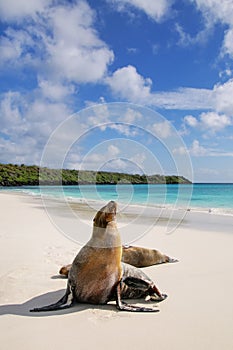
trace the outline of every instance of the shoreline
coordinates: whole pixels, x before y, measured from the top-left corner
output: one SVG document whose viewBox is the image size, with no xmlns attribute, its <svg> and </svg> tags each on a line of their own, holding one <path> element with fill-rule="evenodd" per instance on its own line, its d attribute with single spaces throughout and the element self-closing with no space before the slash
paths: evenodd
<svg viewBox="0 0 233 350">
<path fill-rule="evenodd" d="M 122 206 L 127 206 L 133 208 L 143 208 L 147 207 L 159 211 L 159 210 L 168 211 L 182 211 L 185 213 L 198 213 L 209 214 L 219 216 L 229 217 L 233 217 L 233 207 L 228 207 L 224 208 L 220 207 L 202 206 L 192 206 L 190 202 L 189 205 L 176 207 L 174 204 L 154 204 L 150 202 L 146 203 L 136 202 L 129 203 L 125 202 L 121 202 L 116 199 L 117 203 Z M 84 205 L 87 203 L 101 206 L 104 203 L 112 199 L 98 199 L 81 198 L 69 196 L 58 196 L 51 194 L 36 193 L 17 187 L 14 189 L 10 189 L 2 187 L 0 189 L 0 193 L 10 193 L 18 195 L 23 195 L 35 198 L 43 198 L 44 200 L 61 202 L 62 203 L 67 202 L 71 204 Z"/>
</svg>

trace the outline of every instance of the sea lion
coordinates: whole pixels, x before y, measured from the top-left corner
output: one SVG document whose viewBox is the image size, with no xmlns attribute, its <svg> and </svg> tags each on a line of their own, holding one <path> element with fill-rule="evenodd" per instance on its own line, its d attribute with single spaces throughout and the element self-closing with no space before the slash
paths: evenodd
<svg viewBox="0 0 233 350">
<path fill-rule="evenodd" d="M 178 260 L 170 257 L 164 254 L 157 250 L 142 247 L 130 246 L 122 246 L 122 257 L 121 261 L 139 268 L 146 267 L 158 264 L 167 263 L 171 263 L 178 262 Z M 67 264 L 69 265 L 65 265 L 60 268 L 59 273 L 62 277 L 66 277 L 67 279 L 71 266 L 71 264 Z"/>
<path fill-rule="evenodd" d="M 122 262 L 123 262 L 127 263 L 136 267 L 147 267 L 153 265 L 165 263 L 171 263 L 179 261 L 164 254 L 157 250 L 140 247 L 132 246 L 123 246 L 122 258 Z"/>
<path fill-rule="evenodd" d="M 82 248 L 72 263 L 69 273 L 66 292 L 64 296 L 56 303 L 46 306 L 29 310 L 32 312 L 46 311 L 63 309 L 71 306 L 76 302 L 96 304 L 106 304 L 110 301 L 115 300 L 119 310 L 156 312 L 159 309 L 142 307 L 127 304 L 122 301 L 122 298 L 135 298 L 140 297 L 151 298 L 158 301 L 164 300 L 167 297 L 159 291 L 152 280 L 141 271 L 135 267 L 121 262 L 122 254 L 122 248 L 120 236 L 116 223 L 116 213 L 117 207 L 116 202 L 111 201 L 99 211 L 98 211 L 94 219 L 92 236 L 88 243 Z"/>
</svg>

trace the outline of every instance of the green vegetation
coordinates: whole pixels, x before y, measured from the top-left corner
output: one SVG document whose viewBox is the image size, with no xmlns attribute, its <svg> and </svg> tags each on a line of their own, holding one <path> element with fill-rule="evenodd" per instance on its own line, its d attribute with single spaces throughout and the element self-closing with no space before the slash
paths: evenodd
<svg viewBox="0 0 233 350">
<path fill-rule="evenodd" d="M 186 184 L 191 183 L 190 181 L 181 176 L 173 176 L 151 175 L 150 176 L 135 174 L 130 174 L 113 172 L 109 172 L 99 171 L 101 172 L 71 170 L 65 169 L 61 170 L 57 169 L 41 168 L 35 165 L 31 166 L 7 164 L 0 164 L 0 186 L 30 186 L 42 184 L 43 185 L 57 185 L 61 184 L 61 178 L 63 186 L 64 185 L 93 184 L 115 184 L 120 183 L 125 184 L 129 183 L 136 184 L 146 184 L 144 183 L 159 184 L 167 183 L 170 184 Z"/>
</svg>

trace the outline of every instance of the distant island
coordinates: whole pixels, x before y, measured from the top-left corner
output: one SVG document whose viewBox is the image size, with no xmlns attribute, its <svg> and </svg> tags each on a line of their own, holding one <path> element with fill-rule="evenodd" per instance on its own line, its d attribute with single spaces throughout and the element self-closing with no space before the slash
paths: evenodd
<svg viewBox="0 0 233 350">
<path fill-rule="evenodd" d="M 62 185 L 109 184 L 148 184 L 146 183 L 155 184 L 190 184 L 190 181 L 182 176 L 173 175 L 167 176 L 159 175 L 131 174 L 115 172 L 99 171 L 98 172 L 86 170 L 52 169 L 34 165 L 30 166 L 22 164 L 21 165 L 11 164 L 0 164 L 0 186 L 27 186 L 50 185 L 60 185 L 62 181 Z"/>
</svg>

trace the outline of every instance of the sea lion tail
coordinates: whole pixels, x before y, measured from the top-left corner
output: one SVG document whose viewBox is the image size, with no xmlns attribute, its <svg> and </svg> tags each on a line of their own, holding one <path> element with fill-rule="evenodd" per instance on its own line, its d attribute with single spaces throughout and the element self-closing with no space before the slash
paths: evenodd
<svg viewBox="0 0 233 350">
<path fill-rule="evenodd" d="M 34 308 L 29 311 L 32 312 L 36 312 L 51 311 L 64 309 L 68 308 L 72 306 L 74 302 L 74 297 L 73 292 L 68 284 L 67 289 L 65 295 L 58 301 L 56 303 L 49 305 L 37 308 Z"/>
</svg>

